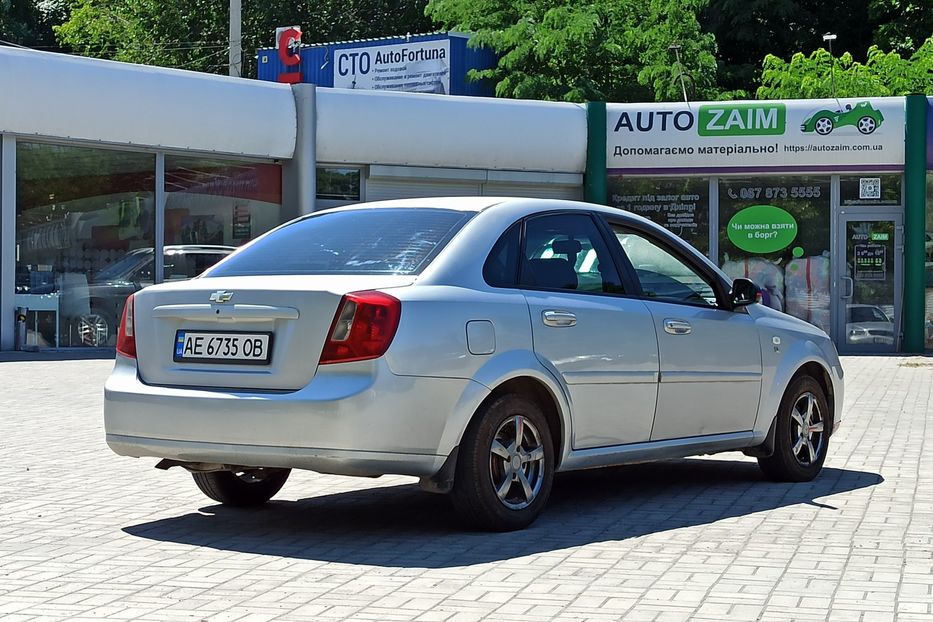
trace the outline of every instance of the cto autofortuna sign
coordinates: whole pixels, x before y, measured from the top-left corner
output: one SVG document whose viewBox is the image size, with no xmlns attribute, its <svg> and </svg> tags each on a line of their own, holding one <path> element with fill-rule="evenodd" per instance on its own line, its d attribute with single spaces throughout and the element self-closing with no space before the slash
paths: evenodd
<svg viewBox="0 0 933 622">
<path fill-rule="evenodd" d="M 617 173 L 642 174 L 680 172 L 738 172 L 760 170 L 901 170 L 904 162 L 904 98 L 872 98 L 847 100 L 809 100 L 742 102 L 705 102 L 670 104 L 607 104 L 607 167 Z"/>
<path fill-rule="evenodd" d="M 450 43 L 448 39 L 366 47 L 342 48 L 334 51 L 334 86 L 341 88 L 437 93 L 449 94 L 450 74 Z"/>
</svg>

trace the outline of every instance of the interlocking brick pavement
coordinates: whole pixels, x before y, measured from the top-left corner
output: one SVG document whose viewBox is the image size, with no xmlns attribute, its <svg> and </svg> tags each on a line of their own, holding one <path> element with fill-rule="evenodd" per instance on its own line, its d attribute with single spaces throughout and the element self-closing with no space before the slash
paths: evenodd
<svg viewBox="0 0 933 622">
<path fill-rule="evenodd" d="M 738 453 L 558 476 L 549 509 L 535 525 L 519 533 L 490 534 L 462 532 L 445 497 L 420 492 L 411 478 L 358 479 L 296 472 L 273 502 L 261 510 L 228 510 L 203 497 L 183 470 L 154 471 L 155 459 L 118 458 L 105 445 L 102 428 L 102 384 L 112 364 L 111 360 L 0 362 L 0 620 L 31 620 L 395 620 L 462 622 L 474 620 L 673 621 L 933 621 L 933 427 L 926 425 L 933 386 L 933 359 L 894 357 L 845 358 L 847 389 L 843 426 L 833 438 L 824 473 L 812 483 L 791 485 L 763 482 L 754 461 Z"/>
</svg>

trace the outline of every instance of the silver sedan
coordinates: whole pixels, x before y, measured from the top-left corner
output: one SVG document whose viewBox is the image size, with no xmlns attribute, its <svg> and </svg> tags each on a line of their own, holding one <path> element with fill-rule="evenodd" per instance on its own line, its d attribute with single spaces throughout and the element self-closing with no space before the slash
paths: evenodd
<svg viewBox="0 0 933 622">
<path fill-rule="evenodd" d="M 449 494 L 465 521 L 483 529 L 508 530 L 528 526 L 546 505 L 555 472 L 737 450 L 756 457 L 768 479 L 808 482 L 819 473 L 840 415 L 844 375 L 833 344 L 820 329 L 757 303 L 757 287 L 745 278 L 730 282 L 717 267 L 674 235 L 645 219 L 605 207 L 568 201 L 479 197 L 423 199 L 364 204 L 316 213 L 278 227 L 235 252 L 194 280 L 149 287 L 129 297 L 120 329 L 115 367 L 105 386 L 106 441 L 118 455 L 162 458 L 157 467 L 185 467 L 206 496 L 224 504 L 250 506 L 266 502 L 282 487 L 292 467 L 342 475 L 376 476 L 389 473 L 419 476 L 424 489 Z"/>
</svg>

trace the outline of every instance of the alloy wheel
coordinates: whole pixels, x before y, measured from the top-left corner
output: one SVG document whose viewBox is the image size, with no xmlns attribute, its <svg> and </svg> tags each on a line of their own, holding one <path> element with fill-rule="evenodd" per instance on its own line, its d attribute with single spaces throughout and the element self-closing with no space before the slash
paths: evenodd
<svg viewBox="0 0 933 622">
<path fill-rule="evenodd" d="M 537 497 L 545 480 L 546 471 L 544 447 L 541 442 L 541 436 L 535 426 L 525 416 L 515 415 L 507 419 L 498 427 L 490 448 L 489 464 L 491 483 L 497 496 L 502 504 L 513 510 L 521 510 L 532 504 Z"/>
<path fill-rule="evenodd" d="M 804 466 L 808 466 L 818 461 L 821 455 L 823 448 L 825 436 L 823 415 L 816 397 L 813 393 L 805 392 L 798 397 L 791 412 L 791 436 L 792 446 L 791 451 L 798 463 Z"/>
<path fill-rule="evenodd" d="M 821 135 L 826 135 L 830 133 L 833 128 L 833 124 L 832 120 L 826 117 L 820 117 L 815 123 L 814 127 L 816 132 Z"/>
<path fill-rule="evenodd" d="M 871 134 L 876 128 L 876 123 L 874 119 L 868 116 L 860 118 L 857 124 L 857 127 L 860 132 L 864 134 Z"/>
<path fill-rule="evenodd" d="M 90 313 L 79 317 L 77 329 L 82 345 L 94 347 L 107 345 L 110 337 L 110 326 L 106 319 L 102 316 L 96 313 Z"/>
</svg>

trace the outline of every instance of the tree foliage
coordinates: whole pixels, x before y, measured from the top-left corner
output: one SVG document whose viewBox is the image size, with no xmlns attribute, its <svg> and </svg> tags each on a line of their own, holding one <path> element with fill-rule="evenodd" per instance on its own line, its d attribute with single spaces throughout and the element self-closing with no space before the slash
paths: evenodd
<svg viewBox="0 0 933 622">
<path fill-rule="evenodd" d="M 869 48 L 866 63 L 856 62 L 848 51 L 834 61 L 827 50 L 819 49 L 808 56 L 801 53 L 794 54 L 788 62 L 770 54 L 764 60 L 760 86 L 757 91 L 757 96 L 762 99 L 833 97 L 833 79 L 836 97 L 896 96 L 914 93 L 933 93 L 933 37 L 929 37 L 911 57 L 905 58 L 895 52 L 884 52 L 876 46 Z"/>
<path fill-rule="evenodd" d="M 429 0 L 426 13 L 445 27 L 475 34 L 470 44 L 486 46 L 500 54 L 498 67 L 475 73 L 475 77 L 493 79 L 498 96 L 574 101 L 587 99 L 617 101 L 670 100 L 682 98 L 678 67 L 669 46 L 679 42 L 683 67 L 692 97 L 710 94 L 715 84 L 715 42 L 712 35 L 701 32 L 696 16 L 707 0 L 595 0 L 585 3 L 562 0 Z"/>
<path fill-rule="evenodd" d="M 911 54 L 919 49 L 925 40 L 933 35 L 933 8 L 928 0 L 871 0 L 869 8 L 870 21 L 874 28 L 874 41 L 879 47 L 897 52 L 903 55 Z"/>
<path fill-rule="evenodd" d="M 56 43 L 52 30 L 52 26 L 61 22 L 66 18 L 68 9 L 68 0 L 0 0 L 0 40 L 19 45 L 33 47 L 54 48 Z"/>
<path fill-rule="evenodd" d="M 863 60 L 872 41 L 873 26 L 868 17 L 869 1 L 880 2 L 889 0 L 823 0 L 816 2 L 801 0 L 711 0 L 699 19 L 704 28 L 715 35 L 719 48 L 719 85 L 726 89 L 740 89 L 752 94 L 756 88 L 762 60 L 768 54 L 787 58 L 797 52 L 810 53 L 822 46 L 822 33 L 833 32 L 839 35 L 838 43 L 853 54 L 858 60 Z"/>
<path fill-rule="evenodd" d="M 69 19 L 54 29 L 58 39 L 79 54 L 103 58 L 220 73 L 227 69 L 229 3 L 222 0 L 75 0 Z M 242 36 L 244 75 L 255 75 L 254 56 L 257 48 L 274 45 L 274 29 L 280 26 L 301 25 L 304 33 L 303 40 L 313 42 L 405 34 L 414 28 L 418 32 L 430 30 L 432 26 L 423 14 L 425 0 L 332 0 L 273 3 L 245 0 L 242 4 Z"/>
</svg>

